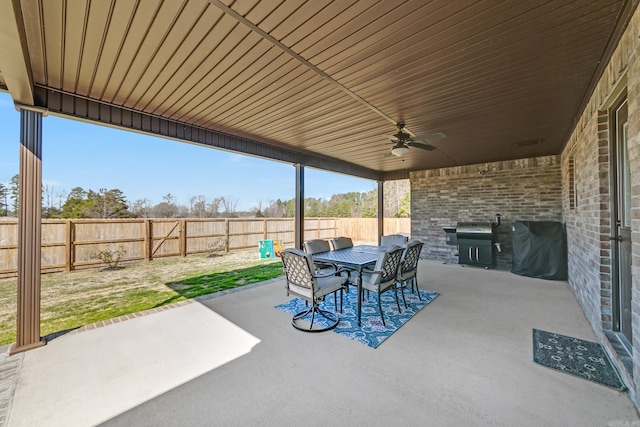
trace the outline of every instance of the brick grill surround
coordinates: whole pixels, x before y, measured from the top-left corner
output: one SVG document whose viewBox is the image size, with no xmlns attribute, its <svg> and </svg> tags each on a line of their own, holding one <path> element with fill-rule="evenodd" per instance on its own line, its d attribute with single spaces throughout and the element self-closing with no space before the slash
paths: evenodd
<svg viewBox="0 0 640 427">
<path fill-rule="evenodd" d="M 414 172 L 410 176 L 411 187 L 412 237 L 422 239 L 426 244 L 422 254 L 425 258 L 446 260 L 456 248 L 446 244 L 443 227 L 450 226 L 455 227 L 458 222 L 481 222 L 494 221 L 496 214 L 502 214 L 502 225 L 496 228 L 497 236 L 496 240 L 501 246 L 502 252 L 496 255 L 497 269 L 511 269 L 511 250 L 512 246 L 511 225 L 514 221 L 541 221 L 545 220 L 558 221 L 562 220 L 562 177 L 560 155 L 534 158 Z"/>
</svg>

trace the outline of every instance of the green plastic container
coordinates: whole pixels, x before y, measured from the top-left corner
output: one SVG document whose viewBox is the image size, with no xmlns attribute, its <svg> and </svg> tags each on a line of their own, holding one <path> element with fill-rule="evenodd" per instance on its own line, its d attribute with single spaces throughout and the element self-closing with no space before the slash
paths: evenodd
<svg viewBox="0 0 640 427">
<path fill-rule="evenodd" d="M 275 258 L 276 256 L 274 248 L 274 244 L 273 240 L 260 240 L 259 243 L 259 249 L 260 257 L 261 259 L 270 258 Z"/>
</svg>

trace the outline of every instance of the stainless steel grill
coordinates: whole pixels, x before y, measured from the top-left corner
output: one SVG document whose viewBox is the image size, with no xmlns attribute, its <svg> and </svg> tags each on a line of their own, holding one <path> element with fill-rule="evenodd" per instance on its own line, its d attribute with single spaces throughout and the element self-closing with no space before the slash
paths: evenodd
<svg viewBox="0 0 640 427">
<path fill-rule="evenodd" d="M 495 255 L 494 246 L 496 235 L 495 228 L 500 225 L 500 215 L 496 215 L 496 222 L 461 222 L 457 224 L 456 230 L 456 234 L 459 250 L 459 264 L 465 264 L 482 266 L 488 268 L 495 265 Z"/>
<path fill-rule="evenodd" d="M 458 240 L 463 239 L 484 239 L 493 240 L 494 232 L 494 225 L 490 222 L 463 222 L 457 224 L 456 232 Z"/>
</svg>

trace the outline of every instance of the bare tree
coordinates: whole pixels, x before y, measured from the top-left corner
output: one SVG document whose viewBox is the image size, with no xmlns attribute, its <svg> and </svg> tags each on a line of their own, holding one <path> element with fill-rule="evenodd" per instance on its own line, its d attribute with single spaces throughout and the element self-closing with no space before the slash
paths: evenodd
<svg viewBox="0 0 640 427">
<path fill-rule="evenodd" d="M 53 194 L 53 189 L 49 184 L 45 184 L 43 185 L 42 186 L 42 203 L 44 208 L 49 209 L 52 207 L 53 203 L 52 204 Z"/>
<path fill-rule="evenodd" d="M 207 205 L 205 196 L 201 195 L 191 197 L 189 201 L 190 205 L 190 216 L 194 218 L 205 218 L 207 215 L 207 208 L 206 210 Z"/>
<path fill-rule="evenodd" d="M 65 190 L 61 190 L 55 194 L 55 198 L 57 199 L 57 204 L 56 208 L 61 211 L 64 204 L 69 195 Z"/>
<path fill-rule="evenodd" d="M 287 203 L 285 200 L 284 202 L 279 199 L 275 201 L 273 200 L 269 200 L 268 205 L 264 210 L 263 214 L 267 217 L 274 218 L 280 218 L 285 216 Z"/>
<path fill-rule="evenodd" d="M 262 200 L 258 200 L 256 207 L 251 210 L 256 217 L 266 217 L 266 215 L 264 211 L 264 203 Z"/>
<path fill-rule="evenodd" d="M 229 217 L 236 217 L 236 208 L 238 203 L 237 199 L 230 195 L 223 197 L 221 197 L 221 203 L 223 208 L 223 212 L 224 216 Z"/>
<path fill-rule="evenodd" d="M 222 199 L 223 198 L 216 197 L 208 204 L 207 209 L 207 213 L 208 217 L 215 218 L 220 216 L 220 210 Z"/>
<path fill-rule="evenodd" d="M 160 218 L 174 218 L 178 216 L 178 207 L 175 203 L 176 198 L 169 193 L 163 196 L 163 201 L 153 207 L 153 216 Z"/>
<path fill-rule="evenodd" d="M 189 216 L 189 208 L 185 205 L 177 205 L 177 211 L 174 217 L 177 218 L 188 218 Z"/>
<path fill-rule="evenodd" d="M 45 183 L 42 187 L 42 213 L 43 217 L 49 218 L 57 216 L 60 212 L 62 208 L 63 202 L 66 198 L 66 193 L 62 190 L 57 190 L 56 187 Z"/>
<path fill-rule="evenodd" d="M 397 180 L 393 181 L 386 181 L 384 184 L 384 217 L 394 217 L 398 215 L 402 209 L 401 202 L 407 195 L 410 191 L 410 185 L 409 180 Z"/>
<path fill-rule="evenodd" d="M 148 218 L 151 216 L 152 208 L 150 201 L 145 198 L 144 199 L 140 199 L 133 202 L 131 210 L 132 215 L 139 218 Z"/>
</svg>

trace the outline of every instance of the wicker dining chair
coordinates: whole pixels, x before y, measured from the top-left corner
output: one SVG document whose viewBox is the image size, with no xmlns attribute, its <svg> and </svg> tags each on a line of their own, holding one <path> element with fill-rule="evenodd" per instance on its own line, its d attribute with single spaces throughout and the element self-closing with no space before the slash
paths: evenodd
<svg viewBox="0 0 640 427">
<path fill-rule="evenodd" d="M 314 261 L 316 268 L 316 274 L 325 275 L 332 273 L 341 275 L 349 280 L 345 285 L 346 292 L 349 292 L 349 285 L 352 284 L 350 270 L 347 269 L 334 263 L 330 263 L 317 261 Z M 305 252 L 313 255 L 319 253 L 331 251 L 329 240 L 315 239 L 305 242 L 303 245 Z"/>
<path fill-rule="evenodd" d="M 394 245 L 401 246 L 407 243 L 408 239 L 408 237 L 403 235 L 397 234 L 393 234 L 391 235 L 387 235 L 381 236 L 381 246 L 387 246 Z"/>
<path fill-rule="evenodd" d="M 348 278 L 332 273 L 325 275 L 317 275 L 312 255 L 295 248 L 290 248 L 282 251 L 280 255 L 285 273 L 287 296 L 295 296 L 303 299 L 311 305 L 307 309 L 294 315 L 291 323 L 297 329 L 307 332 L 320 332 L 335 328 L 339 322 L 339 317 L 336 313 L 332 313 L 319 307 L 320 302 L 324 301 L 326 296 L 332 293 L 340 293 L 340 304 L 342 308 L 342 290 Z M 316 314 L 322 316 L 329 322 L 328 326 L 314 328 Z M 309 327 L 302 326 L 299 321 L 310 314 L 311 318 Z M 335 303 L 335 311 L 338 311 L 337 297 Z"/>
<path fill-rule="evenodd" d="M 373 271 L 364 270 L 362 274 L 362 288 L 370 292 L 375 292 L 378 297 L 378 306 L 383 325 L 386 326 L 384 315 L 382 310 L 381 299 L 383 293 L 389 290 L 394 290 L 396 302 L 399 311 L 401 311 L 398 299 L 396 282 L 399 269 L 404 248 L 399 246 L 392 245 L 379 255 Z"/>
<path fill-rule="evenodd" d="M 331 240 L 331 244 L 332 244 L 334 250 L 344 249 L 347 248 L 353 247 L 353 242 L 351 238 L 345 237 L 336 237 Z"/>
<path fill-rule="evenodd" d="M 328 240 L 315 239 L 303 243 L 304 252 L 308 253 L 313 255 L 318 253 L 327 252 L 331 250 L 330 244 Z M 323 262 L 315 262 L 318 271 L 322 274 L 330 273 L 332 268 L 334 273 L 339 268 L 334 264 Z"/>
<path fill-rule="evenodd" d="M 421 299 L 417 281 L 417 269 L 420 256 L 424 243 L 419 240 L 413 240 L 404 245 L 404 250 L 401 261 L 401 264 L 398 271 L 398 286 L 400 287 L 405 307 L 407 307 L 404 292 L 407 282 L 411 282 L 411 291 L 413 294 L 415 288 L 419 299 Z"/>
</svg>

